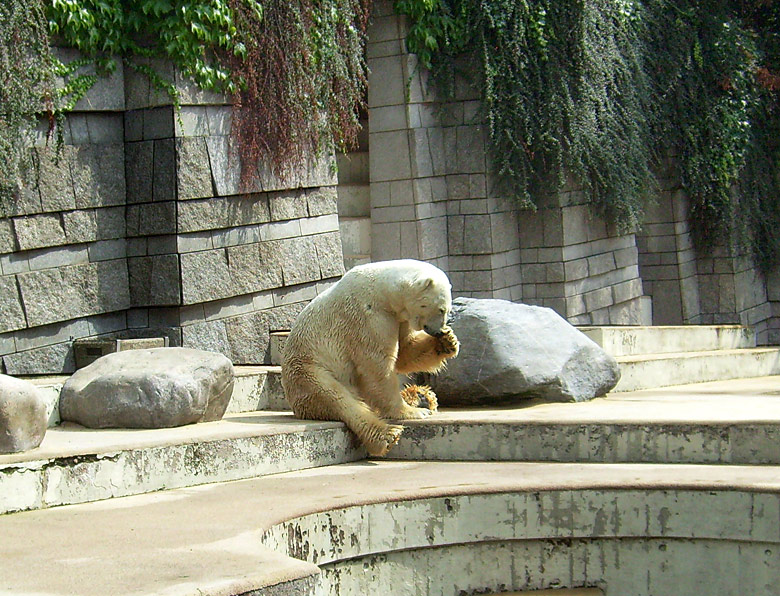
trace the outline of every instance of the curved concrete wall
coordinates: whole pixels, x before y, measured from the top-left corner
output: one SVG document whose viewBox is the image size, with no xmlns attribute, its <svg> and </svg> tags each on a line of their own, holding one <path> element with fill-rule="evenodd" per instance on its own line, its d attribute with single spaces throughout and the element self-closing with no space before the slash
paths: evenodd
<svg viewBox="0 0 780 596">
<path fill-rule="evenodd" d="M 721 595 L 776 594 L 776 579 L 780 570 L 780 495 L 744 490 L 654 490 L 583 489 L 453 496 L 355 506 L 312 514 L 279 524 L 268 531 L 263 540 L 271 549 L 320 565 L 322 574 L 311 593 L 318 596 L 368 594 L 382 586 L 383 594 L 426 596 L 575 587 L 599 587 L 607 596 L 628 594 L 654 596 L 669 594 L 698 596 L 703 590 Z"/>
</svg>

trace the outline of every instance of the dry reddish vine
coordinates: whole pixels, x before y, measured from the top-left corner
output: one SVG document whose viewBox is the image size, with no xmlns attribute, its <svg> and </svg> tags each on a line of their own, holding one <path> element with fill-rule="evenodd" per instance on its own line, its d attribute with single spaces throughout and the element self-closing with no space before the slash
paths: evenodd
<svg viewBox="0 0 780 596">
<path fill-rule="evenodd" d="M 231 0 L 238 31 L 253 33 L 243 40 L 248 51 L 245 57 L 230 56 L 231 70 L 240 75 L 243 85 L 234 98 L 233 135 L 242 166 L 242 183 L 244 187 L 266 167 L 276 176 L 284 179 L 293 171 L 306 165 L 311 156 L 332 147 L 347 148 L 354 144 L 360 127 L 358 113 L 365 103 L 366 75 L 364 48 L 370 2 L 366 0 L 291 1 L 273 0 L 264 1 L 262 19 L 241 0 Z"/>
</svg>

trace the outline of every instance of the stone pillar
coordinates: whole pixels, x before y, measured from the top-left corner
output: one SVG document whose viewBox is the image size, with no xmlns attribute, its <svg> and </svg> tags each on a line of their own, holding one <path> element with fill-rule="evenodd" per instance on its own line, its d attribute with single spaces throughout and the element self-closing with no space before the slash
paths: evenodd
<svg viewBox="0 0 780 596">
<path fill-rule="evenodd" d="M 749 257 L 740 254 L 734 248 L 727 246 L 719 246 L 710 250 L 707 255 L 700 256 L 697 262 L 697 268 L 701 301 L 701 324 L 739 324 L 755 328 L 757 343 L 764 344 L 769 341 L 770 322 L 772 315 L 772 307 L 767 296 L 767 287 L 763 276 Z"/>
<path fill-rule="evenodd" d="M 404 51 L 405 20 L 393 14 L 391 1 L 375 2 L 367 52 L 370 71 L 369 94 L 372 259 L 417 258 L 437 264 L 449 272 L 455 295 L 520 299 L 519 240 L 517 236 L 517 212 L 512 202 L 492 195 L 486 155 L 485 128 L 477 119 L 479 103 L 476 95 L 462 86 L 456 99 L 439 112 L 425 75 L 417 66 L 416 58 Z"/>
<path fill-rule="evenodd" d="M 661 177 L 661 188 L 655 202 L 646 206 L 643 226 L 637 234 L 637 243 L 639 250 L 639 268 L 645 291 L 653 298 L 653 325 L 700 324 L 702 320 L 696 257 L 688 217 L 688 200 L 684 192 L 675 186 L 665 188 L 664 181 L 669 179 Z"/>
<path fill-rule="evenodd" d="M 229 147 L 233 106 L 222 96 L 202 91 L 173 72 L 180 93 L 181 109 L 175 113 L 169 99 L 148 86 L 146 79 L 133 73 L 127 83 L 128 103 L 125 124 L 128 134 L 128 230 L 137 236 L 130 264 L 134 320 L 140 326 L 155 327 L 172 336 L 172 343 L 226 354 L 235 364 L 260 364 L 270 362 L 269 331 L 288 328 L 306 303 L 344 274 L 338 216 L 334 157 L 330 154 L 281 180 L 264 169 L 244 187 L 240 184 L 239 155 Z"/>
</svg>

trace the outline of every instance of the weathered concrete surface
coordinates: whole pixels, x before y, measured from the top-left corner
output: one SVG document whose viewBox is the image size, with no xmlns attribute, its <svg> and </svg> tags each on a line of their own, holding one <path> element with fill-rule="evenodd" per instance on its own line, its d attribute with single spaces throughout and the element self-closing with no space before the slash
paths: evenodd
<svg viewBox="0 0 780 596">
<path fill-rule="evenodd" d="M 34 385 L 26 381 L 9 376 L 0 374 L 0 453 L 12 453 L 26 451 L 38 447 L 45 436 L 47 425 L 46 399 L 40 390 Z"/>
<path fill-rule="evenodd" d="M 162 428 L 218 420 L 223 416 L 231 396 L 234 383 L 233 363 L 222 354 L 177 347 L 141 349 L 108 354 L 76 372 L 63 386 L 60 401 L 60 418 L 91 428 Z"/>
<path fill-rule="evenodd" d="M 459 567 L 445 549 L 464 545 L 494 549 L 491 569 L 503 570 L 502 589 L 587 585 L 602 586 L 608 596 L 629 593 L 645 595 L 668 593 L 689 596 L 701 594 L 702 581 L 725 587 L 718 594 L 775 595 L 780 529 L 780 468 L 774 467 L 434 462 L 430 463 L 373 461 L 319 469 L 0 517 L 0 552 L 4 594 L 78 594 L 82 596 L 111 594 L 232 595 L 312 576 L 320 565 L 358 557 L 426 548 L 429 567 L 419 568 L 420 574 L 449 581 L 449 591 L 425 591 L 403 579 L 383 586 L 398 587 L 397 594 L 453 594 L 459 586 L 497 589 L 493 582 L 478 587 L 468 582 L 485 553 Z M 298 594 L 327 594 L 322 583 L 314 582 L 311 589 Z M 285 556 L 303 556 L 303 563 Z M 738 582 L 743 593 L 730 589 Z M 379 556 L 372 574 L 384 560 Z M 674 592 L 661 590 L 672 583 Z"/>
<path fill-rule="evenodd" d="M 624 393 L 618 392 L 584 403 L 558 404 L 535 400 L 516 408 L 486 409 L 443 409 L 430 419 L 405 422 L 407 428 L 389 457 L 400 459 L 518 460 L 523 461 L 763 464 L 780 465 L 780 418 L 779 375 L 759 378 L 730 380 Z"/>
<path fill-rule="evenodd" d="M 133 430 L 119 429 L 94 431 L 70 423 L 49 430 L 42 445 L 36 450 L 0 456 L 0 514 L 11 511 L 38 509 L 215 482 L 223 482 L 317 466 L 333 465 L 363 458 L 365 453 L 342 423 L 299 421 L 290 416 L 267 413 L 230 415 L 222 421 L 165 429 Z"/>
<path fill-rule="evenodd" d="M 780 374 L 780 347 L 765 347 L 763 348 L 741 348 L 737 349 L 665 354 L 647 354 L 627 356 L 621 356 L 617 358 L 623 373 L 620 380 L 614 388 L 615 391 L 631 391 L 676 385 L 683 383 L 700 383 L 718 380 L 741 379 Z"/>
<path fill-rule="evenodd" d="M 608 353 L 615 357 L 642 354 L 674 353 L 696 351 L 709 351 L 719 349 L 751 348 L 756 346 L 756 335 L 753 329 L 738 325 L 685 325 L 683 326 L 641 326 L 579 327 L 577 328 L 598 344 Z"/>
<path fill-rule="evenodd" d="M 606 398 L 575 404 L 529 402 L 525 407 L 440 411 L 430 419 L 404 423 L 408 426 L 392 455 L 396 459 L 528 461 L 614 463 L 628 462 L 780 465 L 780 399 L 777 395 L 780 377 L 766 377 L 631 393 L 611 394 Z M 234 413 L 217 422 L 158 430 L 89 430 L 70 424 L 50 429 L 40 447 L 30 452 L 0 456 L 0 512 L 34 509 L 211 482 L 219 482 L 362 459 L 365 453 L 342 423 L 298 420 L 285 412 Z M 243 369 L 255 399 L 265 400 L 262 376 L 255 376 L 252 366 Z"/>
<path fill-rule="evenodd" d="M 438 396 L 440 405 L 497 405 L 534 397 L 559 402 L 574 402 L 585 401 L 605 394 L 614 387 L 620 377 L 620 370 L 615 359 L 550 308 L 513 303 L 505 300 L 458 298 L 453 301 L 450 325 L 460 341 L 461 347 L 458 357 L 447 362 L 447 366 L 436 375 L 424 375 L 424 382 L 432 387 Z"/>
</svg>

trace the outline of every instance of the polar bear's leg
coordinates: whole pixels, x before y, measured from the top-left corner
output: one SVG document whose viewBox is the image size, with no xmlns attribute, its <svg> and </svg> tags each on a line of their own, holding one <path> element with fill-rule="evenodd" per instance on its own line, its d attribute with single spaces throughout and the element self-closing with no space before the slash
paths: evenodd
<svg viewBox="0 0 780 596">
<path fill-rule="evenodd" d="M 354 432 L 371 456 L 383 456 L 399 439 L 403 430 L 402 426 L 388 424 L 379 418 L 366 403 L 361 400 L 353 388 L 341 382 L 325 369 L 318 368 L 308 371 L 304 380 L 300 377 L 287 383 L 295 386 L 295 394 L 303 397 L 289 400 L 297 417 L 306 419 L 335 420 L 344 422 L 350 430 Z"/>
<path fill-rule="evenodd" d="M 384 376 L 378 375 L 371 377 L 365 375 L 361 378 L 360 390 L 366 402 L 379 413 L 382 417 L 399 420 L 416 419 L 424 418 L 433 414 L 430 409 L 412 406 L 406 402 L 401 394 L 401 390 L 397 375 L 392 371 Z"/>
<path fill-rule="evenodd" d="M 457 356 L 459 349 L 459 341 L 450 328 L 445 325 L 442 335 L 435 337 L 421 331 L 410 331 L 407 326 L 402 331 L 399 341 L 398 355 L 395 367 L 396 372 L 400 374 L 406 374 L 414 372 L 435 372 L 443 366 L 445 360 Z"/>
</svg>

